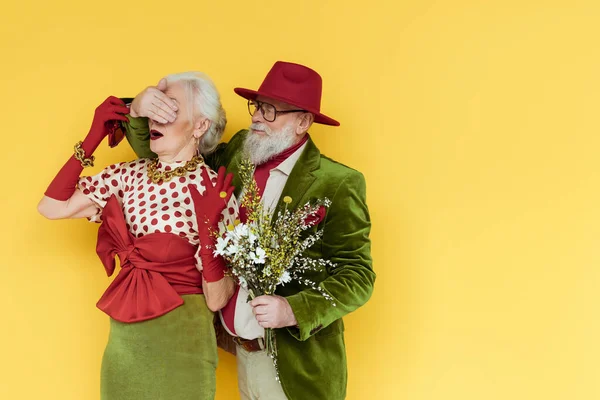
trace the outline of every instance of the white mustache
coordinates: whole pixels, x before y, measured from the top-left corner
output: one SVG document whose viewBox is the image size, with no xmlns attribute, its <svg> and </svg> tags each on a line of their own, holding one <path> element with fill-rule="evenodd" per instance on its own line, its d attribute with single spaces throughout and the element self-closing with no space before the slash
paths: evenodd
<svg viewBox="0 0 600 400">
<path fill-rule="evenodd" d="M 267 135 L 271 135 L 271 131 L 270 128 L 263 124 L 257 123 L 253 123 L 250 125 L 250 129 L 253 130 L 257 130 L 264 131 Z"/>
</svg>

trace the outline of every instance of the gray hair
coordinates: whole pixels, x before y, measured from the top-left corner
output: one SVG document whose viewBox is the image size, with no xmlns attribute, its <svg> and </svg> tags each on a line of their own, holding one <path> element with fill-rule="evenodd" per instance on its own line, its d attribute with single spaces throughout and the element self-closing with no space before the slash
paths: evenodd
<svg viewBox="0 0 600 400">
<path fill-rule="evenodd" d="M 192 120 L 199 114 L 204 117 L 208 118 L 211 123 L 209 128 L 205 134 L 201 137 L 198 147 L 201 154 L 208 154 L 215 150 L 223 135 L 227 121 L 225 111 L 222 106 L 219 93 L 211 79 L 206 74 L 199 72 L 182 72 L 184 73 L 171 74 L 166 77 L 167 83 L 181 82 L 185 89 L 189 100 L 193 105 L 190 111 L 195 114 L 188 117 Z"/>
</svg>

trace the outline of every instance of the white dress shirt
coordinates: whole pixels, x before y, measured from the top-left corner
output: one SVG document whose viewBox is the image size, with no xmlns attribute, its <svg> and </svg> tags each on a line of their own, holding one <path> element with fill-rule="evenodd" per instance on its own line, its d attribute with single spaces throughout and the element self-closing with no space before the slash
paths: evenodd
<svg viewBox="0 0 600 400">
<path fill-rule="evenodd" d="M 290 174 L 292 170 L 306 146 L 305 143 L 275 168 L 271 169 L 264 190 L 262 197 L 262 202 L 267 212 L 274 212 Z M 247 302 L 248 296 L 248 292 L 240 287 L 235 308 L 234 326 L 236 331 L 237 336 L 245 339 L 255 339 L 264 336 L 264 330 L 258 323 L 252 312 L 252 308 Z M 223 325 L 228 332 L 234 336 L 236 335 L 229 331 L 222 319 L 222 315 L 219 313 Z"/>
</svg>

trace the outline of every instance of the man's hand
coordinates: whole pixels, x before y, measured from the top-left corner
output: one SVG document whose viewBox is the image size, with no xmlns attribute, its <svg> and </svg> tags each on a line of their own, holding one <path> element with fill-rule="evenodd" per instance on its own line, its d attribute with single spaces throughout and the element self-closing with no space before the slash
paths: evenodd
<svg viewBox="0 0 600 400">
<path fill-rule="evenodd" d="M 159 81 L 158 86 L 149 86 L 137 95 L 131 104 L 130 113 L 131 117 L 147 117 L 159 123 L 164 124 L 172 122 L 176 119 L 176 112 L 178 108 L 174 101 L 169 98 L 164 92 L 167 88 L 167 80 L 164 78 Z"/>
<path fill-rule="evenodd" d="M 260 326 L 264 328 L 280 328 L 297 325 L 297 321 L 293 312 L 286 298 L 274 295 L 265 295 L 254 298 L 249 304 L 253 307 L 253 312 Z"/>
</svg>

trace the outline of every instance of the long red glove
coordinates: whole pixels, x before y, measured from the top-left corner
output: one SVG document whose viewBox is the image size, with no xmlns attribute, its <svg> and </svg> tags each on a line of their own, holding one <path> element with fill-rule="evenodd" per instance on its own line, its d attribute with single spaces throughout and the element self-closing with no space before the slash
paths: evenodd
<svg viewBox="0 0 600 400">
<path fill-rule="evenodd" d="M 117 120 L 125 122 L 129 120 L 123 115 L 129 113 L 129 110 L 121 100 L 111 95 L 101 104 L 96 109 L 93 121 L 89 132 L 82 144 L 82 148 L 85 153 L 85 157 L 89 158 L 108 133 L 111 126 L 111 121 Z M 55 177 L 47 189 L 45 195 L 54 199 L 62 201 L 68 200 L 72 196 L 75 191 L 79 177 L 83 168 L 78 160 L 71 156 Z"/>
<path fill-rule="evenodd" d="M 220 167 L 218 171 L 217 181 L 214 187 L 212 183 L 206 168 L 202 169 L 203 184 L 206 189 L 201 196 L 194 185 L 188 185 L 193 202 L 198 226 L 200 246 L 200 256 L 203 267 L 203 277 L 208 282 L 214 282 L 223 278 L 226 267 L 225 260 L 220 256 L 216 257 L 213 255 L 215 239 L 210 231 L 218 231 L 218 225 L 222 211 L 227 205 L 235 188 L 231 184 L 233 177 L 231 173 L 226 175 L 226 171 L 224 167 Z M 221 197 L 221 192 L 225 192 L 225 198 Z"/>
</svg>

